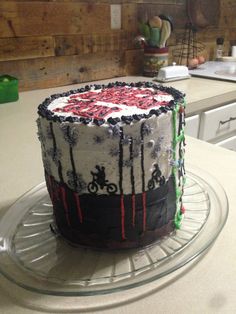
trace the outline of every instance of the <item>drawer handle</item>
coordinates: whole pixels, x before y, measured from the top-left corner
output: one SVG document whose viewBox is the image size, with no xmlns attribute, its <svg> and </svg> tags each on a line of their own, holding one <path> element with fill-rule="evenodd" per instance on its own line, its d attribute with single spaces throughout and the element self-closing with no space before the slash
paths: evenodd
<svg viewBox="0 0 236 314">
<path fill-rule="evenodd" d="M 230 122 L 234 120 L 236 120 L 236 117 L 230 117 L 229 119 L 224 121 L 220 121 L 219 124 L 222 125 L 226 123 Z"/>
</svg>

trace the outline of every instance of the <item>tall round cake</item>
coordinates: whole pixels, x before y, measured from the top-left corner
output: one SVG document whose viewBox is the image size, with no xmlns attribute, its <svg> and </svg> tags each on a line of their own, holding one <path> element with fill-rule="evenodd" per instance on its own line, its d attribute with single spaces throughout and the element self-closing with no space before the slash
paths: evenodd
<svg viewBox="0 0 236 314">
<path fill-rule="evenodd" d="M 73 243 L 100 248 L 132 248 L 146 245 L 168 234 L 179 227 L 183 214 L 182 198 L 185 174 L 184 165 L 184 95 L 175 89 L 147 82 L 131 83 L 116 82 L 105 85 L 92 85 L 60 94 L 53 95 L 45 100 L 38 108 L 38 134 L 41 142 L 43 162 L 47 187 L 53 206 L 55 222 L 59 231 L 63 237 Z"/>
</svg>

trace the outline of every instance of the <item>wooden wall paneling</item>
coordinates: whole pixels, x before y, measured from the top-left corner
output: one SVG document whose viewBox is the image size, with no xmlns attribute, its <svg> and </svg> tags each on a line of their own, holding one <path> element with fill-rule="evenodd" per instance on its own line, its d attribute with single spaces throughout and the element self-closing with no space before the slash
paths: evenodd
<svg viewBox="0 0 236 314">
<path fill-rule="evenodd" d="M 55 52 L 57 56 L 66 55 L 85 54 L 89 53 L 102 52 L 106 52 L 120 50 L 131 49 L 135 47 L 134 38 L 134 34 L 126 32 L 127 31 L 116 31 L 99 34 L 95 33 L 91 34 L 79 35 L 73 35 L 55 36 Z"/>
<path fill-rule="evenodd" d="M 126 50 L 125 53 L 125 68 L 124 68 L 126 76 L 127 75 L 138 75 L 142 74 L 143 66 L 143 50 L 141 49 L 134 49 L 130 50 Z"/>
<path fill-rule="evenodd" d="M 143 3 L 138 4 L 137 13 L 138 20 L 141 16 L 142 16 L 144 12 L 147 12 L 148 18 L 152 17 L 153 16 L 162 14 L 166 15 L 171 16 L 173 20 L 174 28 L 179 28 L 183 27 L 186 23 L 188 19 L 187 16 L 185 3 L 180 3 L 177 5 L 173 5 L 173 1 L 169 3 L 164 3 L 166 2 L 162 1 L 162 4 L 152 3 L 147 3 L 143 4 Z"/>
<path fill-rule="evenodd" d="M 229 38 L 231 42 L 235 42 L 235 43 L 232 44 L 235 45 L 236 45 L 236 27 L 235 28 L 229 29 Z"/>
<path fill-rule="evenodd" d="M 133 31 L 134 37 L 137 35 L 138 30 L 137 11 L 137 4 L 135 3 L 126 3 L 122 5 L 122 29 L 132 33 Z"/>
<path fill-rule="evenodd" d="M 76 34 L 80 33 L 88 34 L 94 32 L 106 32 L 110 27 L 110 6 L 107 4 L 89 4 L 77 2 L 26 2 L 4 1 L 0 3 L 0 37 L 38 36 L 70 34 Z"/>
<path fill-rule="evenodd" d="M 210 42 L 208 41 L 216 42 L 216 38 L 219 37 L 229 38 L 229 34 L 228 30 L 216 28 L 210 27 L 212 28 L 208 28 L 198 31 L 196 34 L 197 39 L 206 42 Z"/>
<path fill-rule="evenodd" d="M 229 41 L 230 35 L 229 37 L 229 32 L 227 29 L 223 29 L 215 28 L 211 27 L 198 32 L 197 32 L 196 36 L 197 40 L 202 42 L 205 46 L 204 52 L 202 54 L 209 60 L 214 60 L 215 58 L 216 44 L 216 40 L 219 36 L 224 38 L 224 46 L 223 51 L 224 49 L 224 55 L 228 55 L 229 53 Z"/>
<path fill-rule="evenodd" d="M 236 26 L 236 4 L 235 2 L 235 6 L 231 8 L 225 8 L 220 19 L 220 23 L 219 25 L 220 27 L 229 28 L 235 28 Z"/>
<path fill-rule="evenodd" d="M 174 24 L 174 29 L 168 41 L 169 51 L 169 63 L 171 64 L 179 39 L 183 34 L 185 25 L 188 20 L 186 9 L 186 0 L 81 0 L 26 0 L 0 1 L 0 72 L 14 75 L 20 79 L 20 89 L 22 90 L 55 86 L 106 78 L 123 75 L 133 75 L 142 73 L 142 50 L 135 48 L 134 37 L 139 34 L 138 25 L 138 16 L 146 11 L 151 15 L 166 14 L 172 16 Z M 197 32 L 197 40 L 205 44 L 205 50 L 201 53 L 209 59 L 214 59 L 215 44 L 216 38 L 221 36 L 225 38 L 225 55 L 229 54 L 229 43 L 236 40 L 236 20 L 235 16 L 236 0 L 220 0 L 221 9 L 218 27 L 208 27 Z M 110 7 L 111 3 L 120 3 L 122 10 L 122 30 L 110 30 Z"/>
<path fill-rule="evenodd" d="M 28 59 L 40 57 L 47 57 L 55 55 L 54 48 L 54 38 L 49 36 L 44 36 L 42 37 L 20 37 L 0 38 L 0 61 L 13 60 L 24 59 Z"/>
<path fill-rule="evenodd" d="M 187 0 L 139 0 L 137 1 L 138 0 L 132 2 L 147 4 L 164 5 L 170 5 L 174 6 L 174 5 L 182 3 L 186 1 Z M 129 2 L 131 1 L 126 1 Z"/>
<path fill-rule="evenodd" d="M 109 53 L 101 53 L 82 55 L 40 58 L 29 60 L 21 60 L 1 62 L 1 70 L 5 73 L 15 76 L 19 79 L 19 87 L 20 91 L 41 88 L 46 88 L 70 84 L 89 81 L 115 77 L 116 76 L 122 76 L 124 72 L 121 66 L 121 57 L 119 52 L 113 52 Z"/>
<path fill-rule="evenodd" d="M 80 2 L 88 4 L 117 4 L 136 3 L 142 3 L 149 2 L 147 3 L 154 2 L 154 3 L 158 2 L 162 3 L 165 2 L 165 1 L 174 3 L 176 1 L 186 1 L 184 0 L 143 0 L 13 0 L 16 2 L 57 2 L 66 2 L 64 3 L 73 2 Z M 5 1 L 4 0 L 2 0 L 0 0 L 1 1 Z M 5 0 L 6 1 L 10 1 L 9 0 Z"/>
<path fill-rule="evenodd" d="M 221 0 L 220 3 L 220 16 L 219 27 L 222 28 L 235 28 L 236 26 L 236 1 L 234 0 Z"/>
<path fill-rule="evenodd" d="M 221 7 L 222 9 L 228 7 L 232 8 L 235 7 L 236 7 L 236 5 L 235 0 L 223 0 L 219 1 L 221 2 Z"/>
</svg>

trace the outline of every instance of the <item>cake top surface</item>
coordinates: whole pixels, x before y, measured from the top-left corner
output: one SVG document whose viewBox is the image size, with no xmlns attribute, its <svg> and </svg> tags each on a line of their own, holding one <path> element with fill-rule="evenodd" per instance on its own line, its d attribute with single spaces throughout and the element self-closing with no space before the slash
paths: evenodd
<svg viewBox="0 0 236 314">
<path fill-rule="evenodd" d="M 158 115 L 163 112 L 173 109 L 177 102 L 182 101 L 184 95 L 180 92 L 172 88 L 159 85 L 148 82 L 133 83 L 129 84 L 121 82 L 117 82 L 106 85 L 94 85 L 86 86 L 77 90 L 72 90 L 65 93 L 53 95 L 45 100 L 39 107 L 38 111 L 40 115 L 50 120 L 62 122 L 78 122 L 86 124 L 93 123 L 97 125 L 110 124 L 115 124 L 121 121 L 129 124 L 134 120 L 138 120 L 145 118 L 154 114 Z"/>
</svg>

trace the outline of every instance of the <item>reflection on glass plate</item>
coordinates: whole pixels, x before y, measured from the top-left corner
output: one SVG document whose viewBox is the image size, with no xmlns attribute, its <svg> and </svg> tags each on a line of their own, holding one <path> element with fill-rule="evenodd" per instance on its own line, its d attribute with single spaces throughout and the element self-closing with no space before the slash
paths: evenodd
<svg viewBox="0 0 236 314">
<path fill-rule="evenodd" d="M 41 294 L 67 296 L 81 296 L 103 294 L 133 288 L 163 277 L 185 265 L 199 255 L 209 247 L 217 237 L 226 222 L 228 211 L 228 205 L 227 198 L 223 189 L 210 175 L 192 166 L 187 166 L 187 180 L 183 199 L 186 212 L 181 229 L 151 245 L 140 249 L 125 250 L 116 252 L 108 252 L 72 246 L 62 239 L 60 235 L 52 232 L 49 225 L 53 223 L 52 206 L 44 183 L 39 185 L 20 198 L 9 210 L 0 223 L 0 272 L 11 281 L 24 288 Z"/>
</svg>

